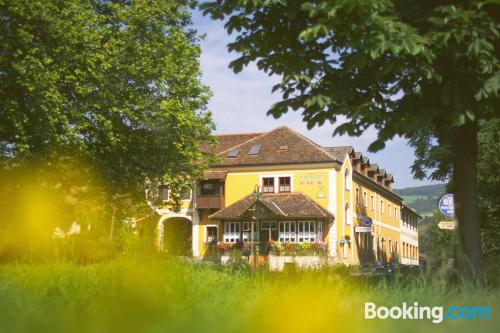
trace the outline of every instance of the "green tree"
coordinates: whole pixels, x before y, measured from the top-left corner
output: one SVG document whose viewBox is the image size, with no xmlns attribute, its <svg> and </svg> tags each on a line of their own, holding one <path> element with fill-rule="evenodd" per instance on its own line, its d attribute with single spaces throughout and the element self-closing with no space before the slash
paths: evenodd
<svg viewBox="0 0 500 333">
<path fill-rule="evenodd" d="M 34 165 L 61 173 L 60 165 L 71 166 L 72 170 L 89 169 L 106 191 L 115 198 L 132 197 L 144 199 L 145 179 L 180 178 L 187 179 L 199 173 L 208 156 L 199 150 L 200 145 L 211 141 L 211 132 L 214 126 L 206 106 L 210 93 L 208 88 L 201 84 L 199 34 L 191 27 L 190 7 L 197 4 L 191 0 L 171 1 L 139 0 L 135 1 L 81 0 L 64 1 L 54 0 L 0 0 L 0 165 L 4 181 L 14 169 Z M 59 180 L 53 184 L 58 186 L 65 181 Z M 46 181 L 50 183 L 47 173 L 43 173 Z"/>
<path fill-rule="evenodd" d="M 500 255 L 500 204 L 499 200 L 500 194 L 500 175 L 498 171 L 500 168 L 500 119 L 481 124 L 481 128 L 479 134 L 479 149 L 478 176 L 478 188 L 481 223 L 481 228 L 483 235 L 483 242 L 484 254 L 486 258 L 490 258 L 493 263 Z"/>
<path fill-rule="evenodd" d="M 271 107 L 268 114 L 278 117 L 290 110 L 300 110 L 309 128 L 329 122 L 344 121 L 333 133 L 358 136 L 371 126 L 378 130 L 378 138 L 369 147 L 370 152 L 382 149 L 386 141 L 398 135 L 408 138 L 425 138 L 452 146 L 453 178 L 459 180 L 454 188 L 460 238 L 470 264 L 462 270 L 472 269 L 472 280 L 482 284 L 481 258 L 481 244 L 476 195 L 477 121 L 497 117 L 500 83 L 500 73 L 498 60 L 500 21 L 498 7 L 493 1 L 473 1 L 343 0 L 335 1 L 237 0 L 217 0 L 203 4 L 204 13 L 225 21 L 227 32 L 236 34 L 235 41 L 229 44 L 229 49 L 241 55 L 229 65 L 236 73 L 251 62 L 267 73 L 281 76 L 282 80 L 273 88 L 282 92 L 282 100 Z M 426 173 L 415 173 L 419 177 L 424 177 Z"/>
</svg>

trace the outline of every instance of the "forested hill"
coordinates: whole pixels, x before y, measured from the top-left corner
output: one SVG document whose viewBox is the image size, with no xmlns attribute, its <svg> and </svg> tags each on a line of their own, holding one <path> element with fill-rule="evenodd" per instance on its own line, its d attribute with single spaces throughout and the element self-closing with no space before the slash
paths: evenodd
<svg viewBox="0 0 500 333">
<path fill-rule="evenodd" d="M 415 187 L 411 187 L 399 189 L 394 189 L 394 192 L 398 194 L 404 198 L 404 203 L 418 212 L 423 215 L 432 214 L 435 210 L 436 212 L 439 199 L 445 192 L 446 184 L 438 184 L 434 185 L 431 185 Z"/>
</svg>

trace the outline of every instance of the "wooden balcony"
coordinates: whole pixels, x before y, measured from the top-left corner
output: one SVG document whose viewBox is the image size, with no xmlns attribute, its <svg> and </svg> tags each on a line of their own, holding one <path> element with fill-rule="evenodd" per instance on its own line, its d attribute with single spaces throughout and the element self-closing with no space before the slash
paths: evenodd
<svg viewBox="0 0 500 333">
<path fill-rule="evenodd" d="M 213 208 L 220 209 L 224 208 L 224 196 L 222 195 L 213 195 L 211 196 L 197 196 L 196 201 L 196 208 L 201 209 L 209 209 Z"/>
</svg>

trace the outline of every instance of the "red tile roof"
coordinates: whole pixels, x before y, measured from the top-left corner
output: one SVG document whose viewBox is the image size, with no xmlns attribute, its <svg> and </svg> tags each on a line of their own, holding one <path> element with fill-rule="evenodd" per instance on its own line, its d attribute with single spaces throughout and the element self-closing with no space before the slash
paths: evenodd
<svg viewBox="0 0 500 333">
<path fill-rule="evenodd" d="M 370 164 L 369 159 L 358 152 L 351 146 L 322 147 L 296 131 L 286 126 L 282 126 L 268 132 L 259 132 L 216 135 L 218 142 L 214 147 L 210 147 L 201 148 L 216 155 L 220 160 L 210 166 L 215 169 L 237 166 L 246 166 L 312 163 L 342 163 L 347 156 L 351 156 L 355 159 L 361 159 L 363 164 L 368 164 L 368 171 L 385 174 L 385 170 L 379 168 L 377 164 Z M 257 154 L 249 154 L 249 149 L 255 145 L 261 146 Z M 228 156 L 230 152 L 234 152 L 233 156 Z M 207 178 L 213 178 L 213 175 L 207 175 Z M 391 176 L 387 176 L 391 180 Z"/>
<path fill-rule="evenodd" d="M 252 137 L 245 141 L 233 146 L 225 145 L 224 149 L 217 149 L 217 156 L 221 158 L 221 162 L 213 164 L 215 166 L 261 165 L 272 164 L 320 163 L 329 162 L 338 162 L 339 160 L 312 141 L 295 131 L 285 126 L 282 126 L 268 132 Z M 259 145 L 262 147 L 257 155 L 249 155 L 248 152 L 253 145 Z M 228 153 L 234 150 L 238 150 L 238 155 L 235 157 L 228 157 Z"/>
<path fill-rule="evenodd" d="M 306 195 L 301 193 L 264 193 L 260 198 L 261 204 L 270 212 L 273 218 L 282 219 L 287 219 L 292 218 L 297 219 L 314 218 L 325 218 L 330 219 L 335 216 L 331 213 Z M 254 195 L 248 195 L 242 199 L 209 216 L 210 219 L 222 220 L 233 219 L 243 219 L 245 214 L 256 204 L 256 198 Z"/>
</svg>

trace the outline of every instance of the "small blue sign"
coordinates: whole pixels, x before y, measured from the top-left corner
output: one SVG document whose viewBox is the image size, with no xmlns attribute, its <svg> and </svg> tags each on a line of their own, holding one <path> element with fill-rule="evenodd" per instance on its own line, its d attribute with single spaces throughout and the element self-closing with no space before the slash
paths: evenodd
<svg viewBox="0 0 500 333">
<path fill-rule="evenodd" d="M 439 209 L 442 214 L 448 217 L 454 217 L 454 198 L 453 194 L 446 194 L 440 199 L 439 204 Z"/>
<path fill-rule="evenodd" d="M 373 221 L 372 220 L 370 217 L 363 217 L 362 220 L 362 224 L 367 227 L 373 226 L 372 225 Z"/>
</svg>

